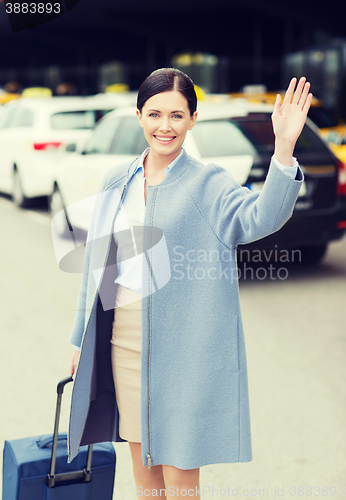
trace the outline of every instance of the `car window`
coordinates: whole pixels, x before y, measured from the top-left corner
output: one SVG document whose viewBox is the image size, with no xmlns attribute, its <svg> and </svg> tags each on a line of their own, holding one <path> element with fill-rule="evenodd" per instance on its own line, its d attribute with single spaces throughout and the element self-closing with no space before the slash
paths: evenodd
<svg viewBox="0 0 346 500">
<path fill-rule="evenodd" d="M 120 154 L 133 155 L 139 155 L 149 146 L 145 138 L 143 130 L 139 123 L 138 119 L 135 115 L 134 117 L 127 117 L 123 118 L 121 125 L 115 136 L 110 150 L 111 154 L 122 155 Z"/>
<path fill-rule="evenodd" d="M 274 147 L 274 136 L 272 127 L 271 116 L 269 113 L 251 113 L 244 117 L 238 117 L 227 120 L 219 120 L 200 122 L 196 123 L 192 132 L 201 155 L 203 157 L 233 156 L 251 154 L 255 156 L 256 153 L 267 153 L 272 154 Z M 302 132 L 297 141 L 295 149 L 295 153 L 303 152 L 308 150 L 321 151 L 326 149 L 325 145 L 319 137 L 306 124 Z"/>
<path fill-rule="evenodd" d="M 197 122 L 192 131 L 199 150 L 202 157 L 231 156 L 251 154 L 255 154 L 255 149 L 251 142 L 247 138 L 236 124 L 229 120 L 215 120 L 211 121 L 205 121 Z"/>
<path fill-rule="evenodd" d="M 21 108 L 19 108 L 17 113 L 15 115 L 13 120 L 11 124 L 12 127 L 29 127 L 33 125 L 34 115 L 32 111 L 27 109 Z"/>
<path fill-rule="evenodd" d="M 114 138 L 115 133 L 118 128 L 121 121 L 120 116 L 111 120 L 107 120 L 102 122 L 96 126 L 91 137 L 83 151 L 84 154 L 110 154 L 110 147 Z"/>
<path fill-rule="evenodd" d="M 91 129 L 95 124 L 100 117 L 100 114 L 95 110 L 83 110 L 79 111 L 74 111 L 58 112 L 51 115 L 50 121 L 52 129 L 60 129 L 58 130 L 68 129 L 72 130 L 77 129 Z"/>
<path fill-rule="evenodd" d="M 1 109 L 0 118 L 0 129 L 6 128 L 5 127 L 6 123 L 8 120 L 9 112 L 5 110 Z"/>
<path fill-rule="evenodd" d="M 2 116 L 2 127 L 0 128 L 11 128 L 15 122 L 16 118 L 20 112 L 20 108 L 16 108 L 18 107 L 5 111 L 4 116 Z"/>
<path fill-rule="evenodd" d="M 111 109 L 107 109 L 95 110 L 95 123 L 96 123 L 104 116 L 108 113 L 114 110 L 114 108 L 109 108 Z"/>
<path fill-rule="evenodd" d="M 308 117 L 320 128 L 325 128 L 336 127 L 340 123 L 340 119 L 338 117 L 335 112 L 319 107 L 311 106 L 308 113 Z"/>
</svg>

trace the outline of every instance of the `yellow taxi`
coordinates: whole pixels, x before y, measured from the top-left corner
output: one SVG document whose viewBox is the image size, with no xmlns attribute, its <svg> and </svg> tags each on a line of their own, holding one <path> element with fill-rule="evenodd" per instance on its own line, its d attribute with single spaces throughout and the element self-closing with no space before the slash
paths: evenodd
<svg viewBox="0 0 346 500">
<path fill-rule="evenodd" d="M 4 91 L 0 93 L 0 105 L 2 105 L 14 99 L 17 99 L 21 97 L 21 95 L 16 93 L 12 93 Z"/>
</svg>

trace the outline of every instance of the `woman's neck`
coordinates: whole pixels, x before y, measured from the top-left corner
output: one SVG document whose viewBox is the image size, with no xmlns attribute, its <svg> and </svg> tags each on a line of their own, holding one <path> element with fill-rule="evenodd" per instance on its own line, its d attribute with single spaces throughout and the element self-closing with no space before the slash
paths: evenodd
<svg viewBox="0 0 346 500">
<path fill-rule="evenodd" d="M 175 152 L 171 155 L 159 155 L 154 152 L 150 150 L 145 158 L 143 163 L 145 176 L 151 176 L 162 175 L 169 164 L 173 162 L 177 158 L 181 152 L 181 148 L 180 151 Z"/>
</svg>

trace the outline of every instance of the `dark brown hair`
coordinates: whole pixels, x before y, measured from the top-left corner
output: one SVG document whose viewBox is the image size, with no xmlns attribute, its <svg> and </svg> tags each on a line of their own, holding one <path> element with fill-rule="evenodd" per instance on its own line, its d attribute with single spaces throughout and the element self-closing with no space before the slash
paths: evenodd
<svg viewBox="0 0 346 500">
<path fill-rule="evenodd" d="M 180 92 L 185 97 L 187 101 L 191 117 L 196 110 L 197 106 L 197 99 L 193 82 L 190 77 L 178 69 L 172 68 L 162 68 L 152 72 L 144 81 L 139 88 L 137 99 L 137 107 L 141 113 L 142 109 L 146 101 L 153 96 L 157 94 L 169 91 L 176 90 Z"/>
</svg>

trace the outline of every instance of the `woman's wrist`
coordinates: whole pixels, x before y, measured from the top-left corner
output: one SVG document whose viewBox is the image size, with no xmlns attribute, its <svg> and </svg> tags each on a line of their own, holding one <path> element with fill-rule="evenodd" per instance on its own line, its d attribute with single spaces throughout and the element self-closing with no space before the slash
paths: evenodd
<svg viewBox="0 0 346 500">
<path fill-rule="evenodd" d="M 291 144 L 293 143 L 284 139 L 275 139 L 275 144 L 274 155 L 277 160 L 282 164 L 285 166 L 291 166 L 292 162 L 292 158 L 294 150 L 295 144 Z"/>
</svg>

